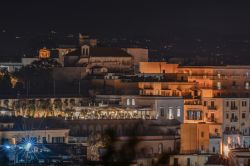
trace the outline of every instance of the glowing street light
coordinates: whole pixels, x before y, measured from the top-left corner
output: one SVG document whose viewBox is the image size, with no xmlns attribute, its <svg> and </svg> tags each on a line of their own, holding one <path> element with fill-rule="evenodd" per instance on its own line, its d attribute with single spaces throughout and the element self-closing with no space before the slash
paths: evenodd
<svg viewBox="0 0 250 166">
<path fill-rule="evenodd" d="M 28 151 L 29 151 L 32 145 L 29 141 L 26 145 L 25 150 Z"/>
<path fill-rule="evenodd" d="M 8 145 L 5 146 L 6 149 L 9 149 L 12 148 Z"/>
</svg>

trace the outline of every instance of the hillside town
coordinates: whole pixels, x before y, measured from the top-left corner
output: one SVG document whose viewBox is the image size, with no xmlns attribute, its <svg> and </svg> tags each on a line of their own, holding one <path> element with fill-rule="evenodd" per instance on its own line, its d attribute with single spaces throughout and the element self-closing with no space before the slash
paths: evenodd
<svg viewBox="0 0 250 166">
<path fill-rule="evenodd" d="M 23 164 L 56 165 L 116 165 L 149 166 L 159 165 L 166 166 L 216 166 L 250 165 L 250 66 L 244 65 L 196 66 L 187 66 L 176 63 L 150 61 L 148 48 L 136 48 L 104 47 L 98 45 L 98 40 L 79 34 L 79 45 L 71 46 L 64 45 L 57 48 L 57 56 L 52 55 L 50 49 L 40 48 L 38 55 L 31 57 L 22 57 L 21 62 L 1 62 L 0 87 L 0 124 L 1 152 L 0 157 L 1 163 L 19 165 Z"/>
</svg>

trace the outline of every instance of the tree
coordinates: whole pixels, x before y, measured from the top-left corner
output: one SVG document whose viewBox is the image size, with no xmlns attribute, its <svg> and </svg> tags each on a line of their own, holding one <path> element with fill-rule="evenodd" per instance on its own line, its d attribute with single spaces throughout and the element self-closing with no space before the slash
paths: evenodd
<svg viewBox="0 0 250 166">
<path fill-rule="evenodd" d="M 55 99 L 54 102 L 54 108 L 58 110 L 62 110 L 62 106 L 63 104 L 61 99 Z"/>
<path fill-rule="evenodd" d="M 62 66 L 60 63 L 53 59 L 41 59 L 33 62 L 29 65 L 23 67 L 18 71 L 12 74 L 17 78 L 18 78 L 19 82 L 22 82 L 29 91 L 29 93 L 48 94 L 52 93 L 53 91 L 53 76 L 52 74 L 53 68 Z"/>
<path fill-rule="evenodd" d="M 73 97 L 71 100 L 70 98 L 70 103 L 73 108 L 76 104 L 75 101 L 75 100 Z"/>
<path fill-rule="evenodd" d="M 4 106 L 7 108 L 9 108 L 9 101 L 10 100 L 6 99 L 4 101 Z"/>
<path fill-rule="evenodd" d="M 30 101 L 29 99 L 27 108 L 28 110 L 28 115 L 34 117 L 35 112 L 36 108 L 35 100 L 33 99 L 31 100 Z"/>
<path fill-rule="evenodd" d="M 6 94 L 10 95 L 12 92 L 12 90 L 11 77 L 8 71 L 7 70 L 4 70 L 0 71 L 0 94 L 4 95 L 8 95 Z"/>
</svg>

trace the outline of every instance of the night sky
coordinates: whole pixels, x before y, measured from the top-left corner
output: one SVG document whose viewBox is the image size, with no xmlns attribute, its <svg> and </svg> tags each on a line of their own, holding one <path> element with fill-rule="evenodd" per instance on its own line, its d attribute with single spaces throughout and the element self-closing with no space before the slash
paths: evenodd
<svg viewBox="0 0 250 166">
<path fill-rule="evenodd" d="M 111 0 L 67 0 L 6 0 L 1 2 L 0 9 L 0 40 L 1 44 L 0 51 L 7 42 L 7 46 L 12 43 L 11 38 L 26 33 L 45 33 L 53 30 L 57 32 L 70 33 L 75 33 L 80 32 L 98 35 L 113 36 L 119 35 L 128 37 L 139 36 L 143 36 L 163 38 L 170 34 L 179 35 L 215 35 L 219 34 L 226 35 L 250 35 L 250 4 L 246 1 L 215 1 L 210 0 L 204 1 L 192 1 L 184 2 L 173 0 L 170 1 L 166 0 Z"/>
<path fill-rule="evenodd" d="M 150 1 L 144 0 L 117 0 L 113 1 L 107 0 L 93 0 L 89 1 L 83 0 L 15 0 L 6 0 L 1 3 L 0 17 L 1 19 L 1 28 L 16 32 L 31 31 L 33 32 L 53 29 L 66 32 L 84 31 L 93 33 L 108 34 L 115 33 L 127 35 L 125 34 L 157 35 L 161 36 L 167 33 L 192 33 L 196 31 L 203 33 L 209 32 L 216 33 L 243 33 L 250 34 L 250 9 L 248 3 L 240 3 L 241 1 L 228 2 L 224 1 L 218 3 L 210 0 L 206 4 L 205 1 L 196 2 L 192 1 L 184 2 L 161 0 Z"/>
</svg>

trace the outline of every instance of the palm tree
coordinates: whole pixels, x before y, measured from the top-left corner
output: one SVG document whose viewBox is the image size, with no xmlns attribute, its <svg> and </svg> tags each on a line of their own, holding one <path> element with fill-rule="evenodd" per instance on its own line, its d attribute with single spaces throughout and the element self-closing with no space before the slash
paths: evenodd
<svg viewBox="0 0 250 166">
<path fill-rule="evenodd" d="M 61 99 L 55 99 L 53 104 L 54 108 L 54 112 L 55 110 L 57 115 L 59 114 L 56 112 L 61 112 L 62 110 L 62 108 L 63 104 Z"/>
<path fill-rule="evenodd" d="M 46 116 L 50 115 L 49 114 L 49 113 L 53 114 L 52 105 L 50 99 L 40 99 L 39 104 L 40 102 L 39 107 L 40 109 L 46 112 Z"/>
<path fill-rule="evenodd" d="M 54 108 L 60 110 L 61 111 L 62 110 L 62 106 L 63 104 L 61 99 L 55 99 L 54 102 Z"/>
<path fill-rule="evenodd" d="M 7 108 L 9 108 L 9 101 L 10 100 L 6 99 L 4 101 L 4 106 Z"/>
<path fill-rule="evenodd" d="M 32 117 L 34 117 L 36 109 L 35 100 L 33 99 L 31 100 L 29 100 L 28 103 L 27 107 L 28 111 L 28 115 Z M 31 114 L 32 112 L 32 116 Z"/>
<path fill-rule="evenodd" d="M 70 98 L 70 103 L 71 107 L 74 107 L 76 105 L 75 101 L 76 100 L 72 98 L 71 100 Z"/>
<path fill-rule="evenodd" d="M 68 107 L 69 103 L 68 104 L 68 99 L 65 99 L 64 102 L 65 107 Z"/>
</svg>

